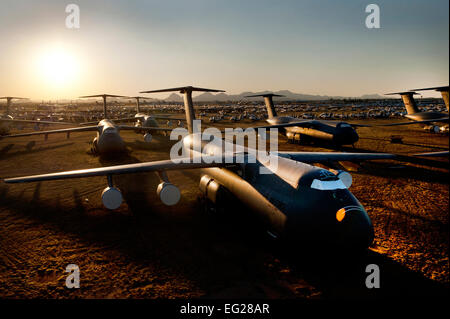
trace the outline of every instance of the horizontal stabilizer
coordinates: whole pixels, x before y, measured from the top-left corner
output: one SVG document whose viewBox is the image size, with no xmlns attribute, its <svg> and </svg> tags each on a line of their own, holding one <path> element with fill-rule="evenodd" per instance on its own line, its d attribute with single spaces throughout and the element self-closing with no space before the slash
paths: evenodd
<svg viewBox="0 0 450 319">
<path fill-rule="evenodd" d="M 404 91 L 402 92 L 397 92 L 387 93 L 384 95 L 402 95 L 406 94 L 419 95 L 419 93 L 412 91 Z"/>
<path fill-rule="evenodd" d="M 419 91 L 434 90 L 439 92 L 444 91 L 449 91 L 449 86 L 441 86 L 439 87 L 424 88 L 411 90 L 412 91 Z"/>
<path fill-rule="evenodd" d="M 226 92 L 223 90 L 211 89 L 194 87 L 190 86 L 186 86 L 184 87 L 180 87 L 164 89 L 156 90 L 144 91 L 138 92 L 141 93 L 151 93 L 170 92 L 180 92 L 180 93 L 197 91 L 204 92 Z"/>
<path fill-rule="evenodd" d="M 22 100 L 27 99 L 29 98 L 15 97 L 0 97 L 0 99 L 5 99 L 10 100 L 15 99 Z"/>
<path fill-rule="evenodd" d="M 115 97 L 126 98 L 130 98 L 127 96 L 118 95 L 104 94 L 100 94 L 96 95 L 93 95 L 81 96 L 78 98 L 85 98 L 102 97 Z"/>
</svg>

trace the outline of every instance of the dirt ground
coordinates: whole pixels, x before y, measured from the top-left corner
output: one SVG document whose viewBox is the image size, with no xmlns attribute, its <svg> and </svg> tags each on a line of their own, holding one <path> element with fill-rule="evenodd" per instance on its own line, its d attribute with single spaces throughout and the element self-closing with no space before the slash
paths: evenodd
<svg viewBox="0 0 450 319">
<path fill-rule="evenodd" d="M 448 294 L 449 278 L 449 182 L 448 159 L 413 160 L 407 156 L 400 161 L 365 162 L 360 165 L 342 164 L 353 173 L 353 184 L 350 189 L 368 211 L 375 228 L 375 242 L 366 254 L 358 258 L 342 258 L 338 252 L 332 255 L 317 253 L 312 257 L 292 247 L 272 241 L 251 222 L 235 217 L 246 212 L 239 205 L 227 216 L 216 217 L 206 212 L 198 188 L 199 174 L 195 171 L 168 172 L 171 182 L 180 187 L 182 194 L 181 202 L 173 207 L 164 206 L 155 195 L 158 179 L 154 174 L 122 175 L 114 180 L 124 194 L 125 202 L 117 211 L 108 211 L 102 207 L 100 195 L 107 179 L 102 177 L 10 185 L 0 182 L 0 298 L 244 298 L 368 298 Z M 172 142 L 165 136 L 156 136 L 150 144 L 144 144 L 142 136 L 129 132 L 121 132 L 130 150 L 128 155 L 108 161 L 88 154 L 92 133 L 73 133 L 69 140 L 63 135 L 52 135 L 46 142 L 42 136 L 0 140 L 0 178 L 137 162 L 166 159 Z M 412 153 L 448 150 L 449 137 L 427 132 L 418 126 L 383 128 L 359 128 L 360 139 L 354 147 L 345 147 L 344 151 L 368 150 L 406 155 Z M 365 266 L 373 263 L 380 267 L 381 289 L 370 290 L 365 287 Z M 81 286 L 78 290 L 65 288 L 67 264 L 77 264 L 80 269 Z M 297 151 L 330 150 L 326 148 L 288 144 L 281 135 L 279 149 Z M 390 143 L 391 135 L 403 135 L 403 144 Z M 388 120 L 370 120 L 372 124 Z"/>
</svg>

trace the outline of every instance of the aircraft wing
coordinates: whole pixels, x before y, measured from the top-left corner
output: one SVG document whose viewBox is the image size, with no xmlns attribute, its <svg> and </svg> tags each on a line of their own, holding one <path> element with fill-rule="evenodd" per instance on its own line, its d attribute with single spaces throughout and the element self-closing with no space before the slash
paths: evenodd
<svg viewBox="0 0 450 319">
<path fill-rule="evenodd" d="M 186 121 L 186 118 L 184 117 L 172 117 L 165 115 L 152 115 L 150 114 L 151 117 L 156 119 L 160 119 L 175 120 Z"/>
<path fill-rule="evenodd" d="M 259 128 L 266 129 L 275 128 L 290 127 L 294 126 L 309 127 L 313 126 L 313 125 L 318 123 L 318 121 L 314 120 L 304 120 L 302 121 L 294 122 L 278 124 L 271 125 L 267 125 L 252 127 L 248 127 L 246 128 L 259 129 Z"/>
<path fill-rule="evenodd" d="M 363 161 L 368 160 L 389 159 L 393 159 L 397 156 L 393 154 L 383 153 L 354 153 L 320 152 L 276 152 L 279 156 L 288 158 L 297 161 L 307 163 L 313 163 L 335 161 Z"/>
<path fill-rule="evenodd" d="M 91 131 L 95 131 L 99 130 L 97 125 L 93 126 L 89 126 L 73 128 L 42 131 L 33 132 L 8 135 L 3 136 L 3 138 L 12 137 L 19 137 L 37 135 L 44 135 L 58 133 L 67 133 L 76 132 Z"/>
<path fill-rule="evenodd" d="M 3 179 L 5 183 L 19 183 L 66 179 L 75 178 L 81 178 L 97 176 L 105 176 L 121 174 L 128 174 L 145 172 L 158 171 L 205 168 L 214 167 L 230 166 L 230 164 L 225 164 L 226 161 L 223 157 L 220 163 L 213 163 L 212 160 L 217 158 L 213 156 L 202 156 L 198 163 L 196 163 L 190 158 L 186 158 L 175 161 L 171 160 L 167 160 L 130 164 L 105 167 L 68 171 L 46 174 Z"/>
<path fill-rule="evenodd" d="M 140 117 L 127 117 L 127 118 L 109 119 L 110 120 L 113 122 L 127 121 L 131 121 L 136 120 L 142 118 Z M 80 125 L 88 125 L 97 124 L 101 121 L 99 120 L 95 121 L 93 121 L 80 123 Z"/>
<path fill-rule="evenodd" d="M 25 123 L 29 123 L 48 124 L 52 124 L 69 125 L 74 125 L 74 123 L 66 122 L 56 122 L 50 121 L 32 120 L 14 119 L 0 119 L 0 121 L 8 122 Z"/>
<path fill-rule="evenodd" d="M 445 117 L 443 118 L 435 119 L 419 121 L 413 121 L 396 123 L 386 124 L 374 125 L 377 126 L 398 126 L 403 125 L 422 124 L 438 122 L 447 122 L 449 121 L 449 117 Z"/>
<path fill-rule="evenodd" d="M 430 157 L 448 157 L 450 154 L 450 152 L 448 151 L 442 151 L 438 152 L 433 152 L 423 153 L 413 154 L 413 156 Z"/>
<path fill-rule="evenodd" d="M 118 128 L 121 130 L 129 130 L 140 131 L 144 130 L 149 131 L 172 131 L 173 129 L 174 128 L 158 127 L 154 127 L 132 126 L 122 125 L 118 125 Z"/>
</svg>

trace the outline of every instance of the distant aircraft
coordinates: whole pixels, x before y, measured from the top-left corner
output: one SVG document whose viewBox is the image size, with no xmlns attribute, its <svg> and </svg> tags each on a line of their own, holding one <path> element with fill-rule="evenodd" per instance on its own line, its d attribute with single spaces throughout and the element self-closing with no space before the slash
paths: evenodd
<svg viewBox="0 0 450 319">
<path fill-rule="evenodd" d="M 282 97 L 282 95 L 269 93 L 246 96 L 247 97 L 264 97 L 264 99 L 268 114 L 268 119 L 266 120 L 270 125 L 257 127 L 260 128 L 281 128 L 288 139 L 289 142 L 301 143 L 315 141 L 325 141 L 339 146 L 344 145 L 353 144 L 358 141 L 359 137 L 354 127 L 367 127 L 370 125 L 356 124 L 351 124 L 344 122 L 340 122 L 332 124 L 332 122 L 320 120 L 300 120 L 296 118 L 288 116 L 277 116 L 277 114 L 273 102 L 273 97 Z"/>
<path fill-rule="evenodd" d="M 441 92 L 445 104 L 448 112 L 449 108 L 449 86 L 444 86 L 440 87 L 437 87 L 421 89 L 417 89 L 408 91 L 389 93 L 385 95 L 400 95 L 407 111 L 406 117 L 414 122 L 406 122 L 396 123 L 381 125 L 379 126 L 397 126 L 401 125 L 422 124 L 428 124 L 425 128 L 435 133 L 448 131 L 449 114 L 431 111 L 420 111 L 418 108 L 413 95 L 419 94 L 414 91 L 429 90 L 435 90 Z M 435 123 L 441 123 L 446 121 L 448 125 L 440 126 Z"/>
<path fill-rule="evenodd" d="M 0 131 L 5 134 L 9 133 L 10 128 L 8 124 L 15 124 L 13 123 L 22 124 L 28 124 L 26 123 L 36 124 L 35 128 L 39 130 L 39 125 L 49 125 L 53 124 L 66 125 L 73 125 L 73 123 L 61 122 L 46 121 L 36 120 L 32 120 L 18 119 L 13 117 L 10 113 L 10 108 L 13 100 L 27 100 L 28 98 L 7 96 L 3 97 L 0 97 L 0 99 L 6 99 L 6 108 L 4 114 L 0 115 L 0 119 L 1 127 Z"/>
<path fill-rule="evenodd" d="M 194 133 L 193 129 L 195 117 L 192 99 L 192 91 L 211 92 L 224 92 L 217 90 L 188 86 L 159 90 L 145 91 L 149 93 L 177 91 L 184 95 L 185 110 L 189 134 L 181 140 L 184 155 L 183 159 L 157 161 L 54 173 L 5 179 L 5 183 L 21 183 L 96 176 L 107 176 L 108 185 L 102 193 L 103 204 L 110 209 L 118 208 L 122 201 L 121 191 L 113 186 L 113 176 L 117 174 L 127 174 L 153 171 L 159 175 L 161 182 L 158 186 L 157 193 L 165 205 L 175 205 L 180 199 L 180 190 L 170 182 L 166 174 L 169 170 L 202 169 L 200 188 L 205 197 L 211 202 L 217 205 L 236 197 L 254 214 L 255 218 L 263 223 L 265 228 L 271 235 L 302 243 L 307 246 L 314 244 L 335 245 L 343 250 L 354 248 L 368 248 L 374 237 L 374 230 L 370 219 L 364 208 L 348 189 L 351 184 L 351 175 L 342 171 L 330 171 L 307 163 L 335 161 L 354 161 L 395 158 L 393 154 L 350 153 L 281 152 L 268 154 L 247 148 L 243 151 L 237 150 L 236 145 L 213 135 L 207 136 L 207 141 L 202 140 L 202 133 Z M 243 154 L 244 163 L 237 163 L 236 159 Z M 263 169 L 273 172 L 270 174 L 260 174 Z M 201 143 L 202 149 L 197 150 L 196 143 Z M 273 159 L 278 165 L 271 165 Z"/>
<path fill-rule="evenodd" d="M 156 119 L 163 119 L 171 121 L 172 120 L 185 121 L 185 118 L 181 118 L 169 116 L 161 115 L 146 114 L 141 112 L 140 105 L 140 99 L 145 99 L 148 97 L 137 96 L 133 96 L 136 100 L 136 110 L 137 112 L 134 118 L 136 120 L 135 127 L 158 127 L 158 123 L 157 123 Z M 149 131 L 142 130 L 142 132 L 146 132 L 144 136 L 144 140 L 149 141 L 151 140 L 151 136 Z"/>
<path fill-rule="evenodd" d="M 116 125 L 113 121 L 108 119 L 106 101 L 107 97 L 125 97 L 125 96 L 106 94 L 102 94 L 98 95 L 81 96 L 80 98 L 88 98 L 103 97 L 103 103 L 104 119 L 100 120 L 97 125 L 63 129 L 27 133 L 3 136 L 6 137 L 17 137 L 37 135 L 44 135 L 46 140 L 49 134 L 62 133 L 66 133 L 68 138 L 70 137 L 70 133 L 88 131 L 97 131 L 97 136 L 93 139 L 92 149 L 93 153 L 103 154 L 110 153 L 122 152 L 126 151 L 125 143 L 119 133 L 120 130 L 129 130 L 140 131 L 144 129 L 147 131 L 171 131 L 171 128 L 151 127 L 140 127 L 121 125 Z M 148 142 L 151 141 L 151 135 L 144 135 L 144 140 Z"/>
</svg>

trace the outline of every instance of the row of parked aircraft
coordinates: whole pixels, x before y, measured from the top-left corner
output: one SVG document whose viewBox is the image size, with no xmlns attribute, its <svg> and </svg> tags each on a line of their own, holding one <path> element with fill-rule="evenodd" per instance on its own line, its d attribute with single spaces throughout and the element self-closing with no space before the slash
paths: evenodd
<svg viewBox="0 0 450 319">
<path fill-rule="evenodd" d="M 106 176 L 107 184 L 101 195 L 104 206 L 110 209 L 117 209 L 122 204 L 122 195 L 120 190 L 114 186 L 113 177 L 119 174 L 135 174 L 152 171 L 157 173 L 160 179 L 157 192 L 162 202 L 168 205 L 175 205 L 181 197 L 179 189 L 169 181 L 166 171 L 192 169 L 201 169 L 200 189 L 211 202 L 230 195 L 239 200 L 261 220 L 271 235 L 305 243 L 310 242 L 338 245 L 347 248 L 367 248 L 371 243 L 374 236 L 373 226 L 367 213 L 364 208 L 348 189 L 351 185 L 351 176 L 347 172 L 336 170 L 328 170 L 311 164 L 338 161 L 359 161 L 396 158 L 394 154 L 366 153 L 319 152 L 284 152 L 268 153 L 248 148 L 239 148 L 233 143 L 212 135 L 205 142 L 202 133 L 194 132 L 195 115 L 192 98 L 192 92 L 223 92 L 218 90 L 187 86 L 160 90 L 144 91 L 140 93 L 178 92 L 184 95 L 185 119 L 189 134 L 182 139 L 184 158 L 175 161 L 171 159 L 132 164 L 94 168 L 4 179 L 5 183 L 22 183 L 77 178 L 88 178 L 94 176 Z M 272 98 L 276 94 L 263 94 L 268 112 L 267 125 L 254 128 L 282 128 L 289 139 L 293 140 L 307 138 L 332 141 L 342 144 L 354 143 L 358 137 L 353 127 L 366 125 L 319 121 L 277 116 Z M 132 118 L 117 121 L 136 120 L 135 126 L 119 124 L 107 117 L 107 97 L 119 97 L 115 95 L 102 94 L 89 96 L 85 98 L 103 97 L 104 118 L 96 124 L 57 130 L 34 132 L 7 136 L 12 137 L 42 134 L 63 133 L 68 134 L 81 131 L 97 131 L 97 137 L 93 141 L 98 152 L 114 152 L 123 150 L 123 142 L 118 131 L 126 129 L 142 132 L 168 131 L 172 128 L 159 127 L 155 121 L 157 117 L 140 113 L 139 102 L 141 97 L 137 96 L 137 114 Z M 269 170 L 272 174 L 260 174 L 261 169 Z M 238 162 L 238 157 L 245 161 Z M 202 147 L 198 149 L 198 142 Z"/>
</svg>

